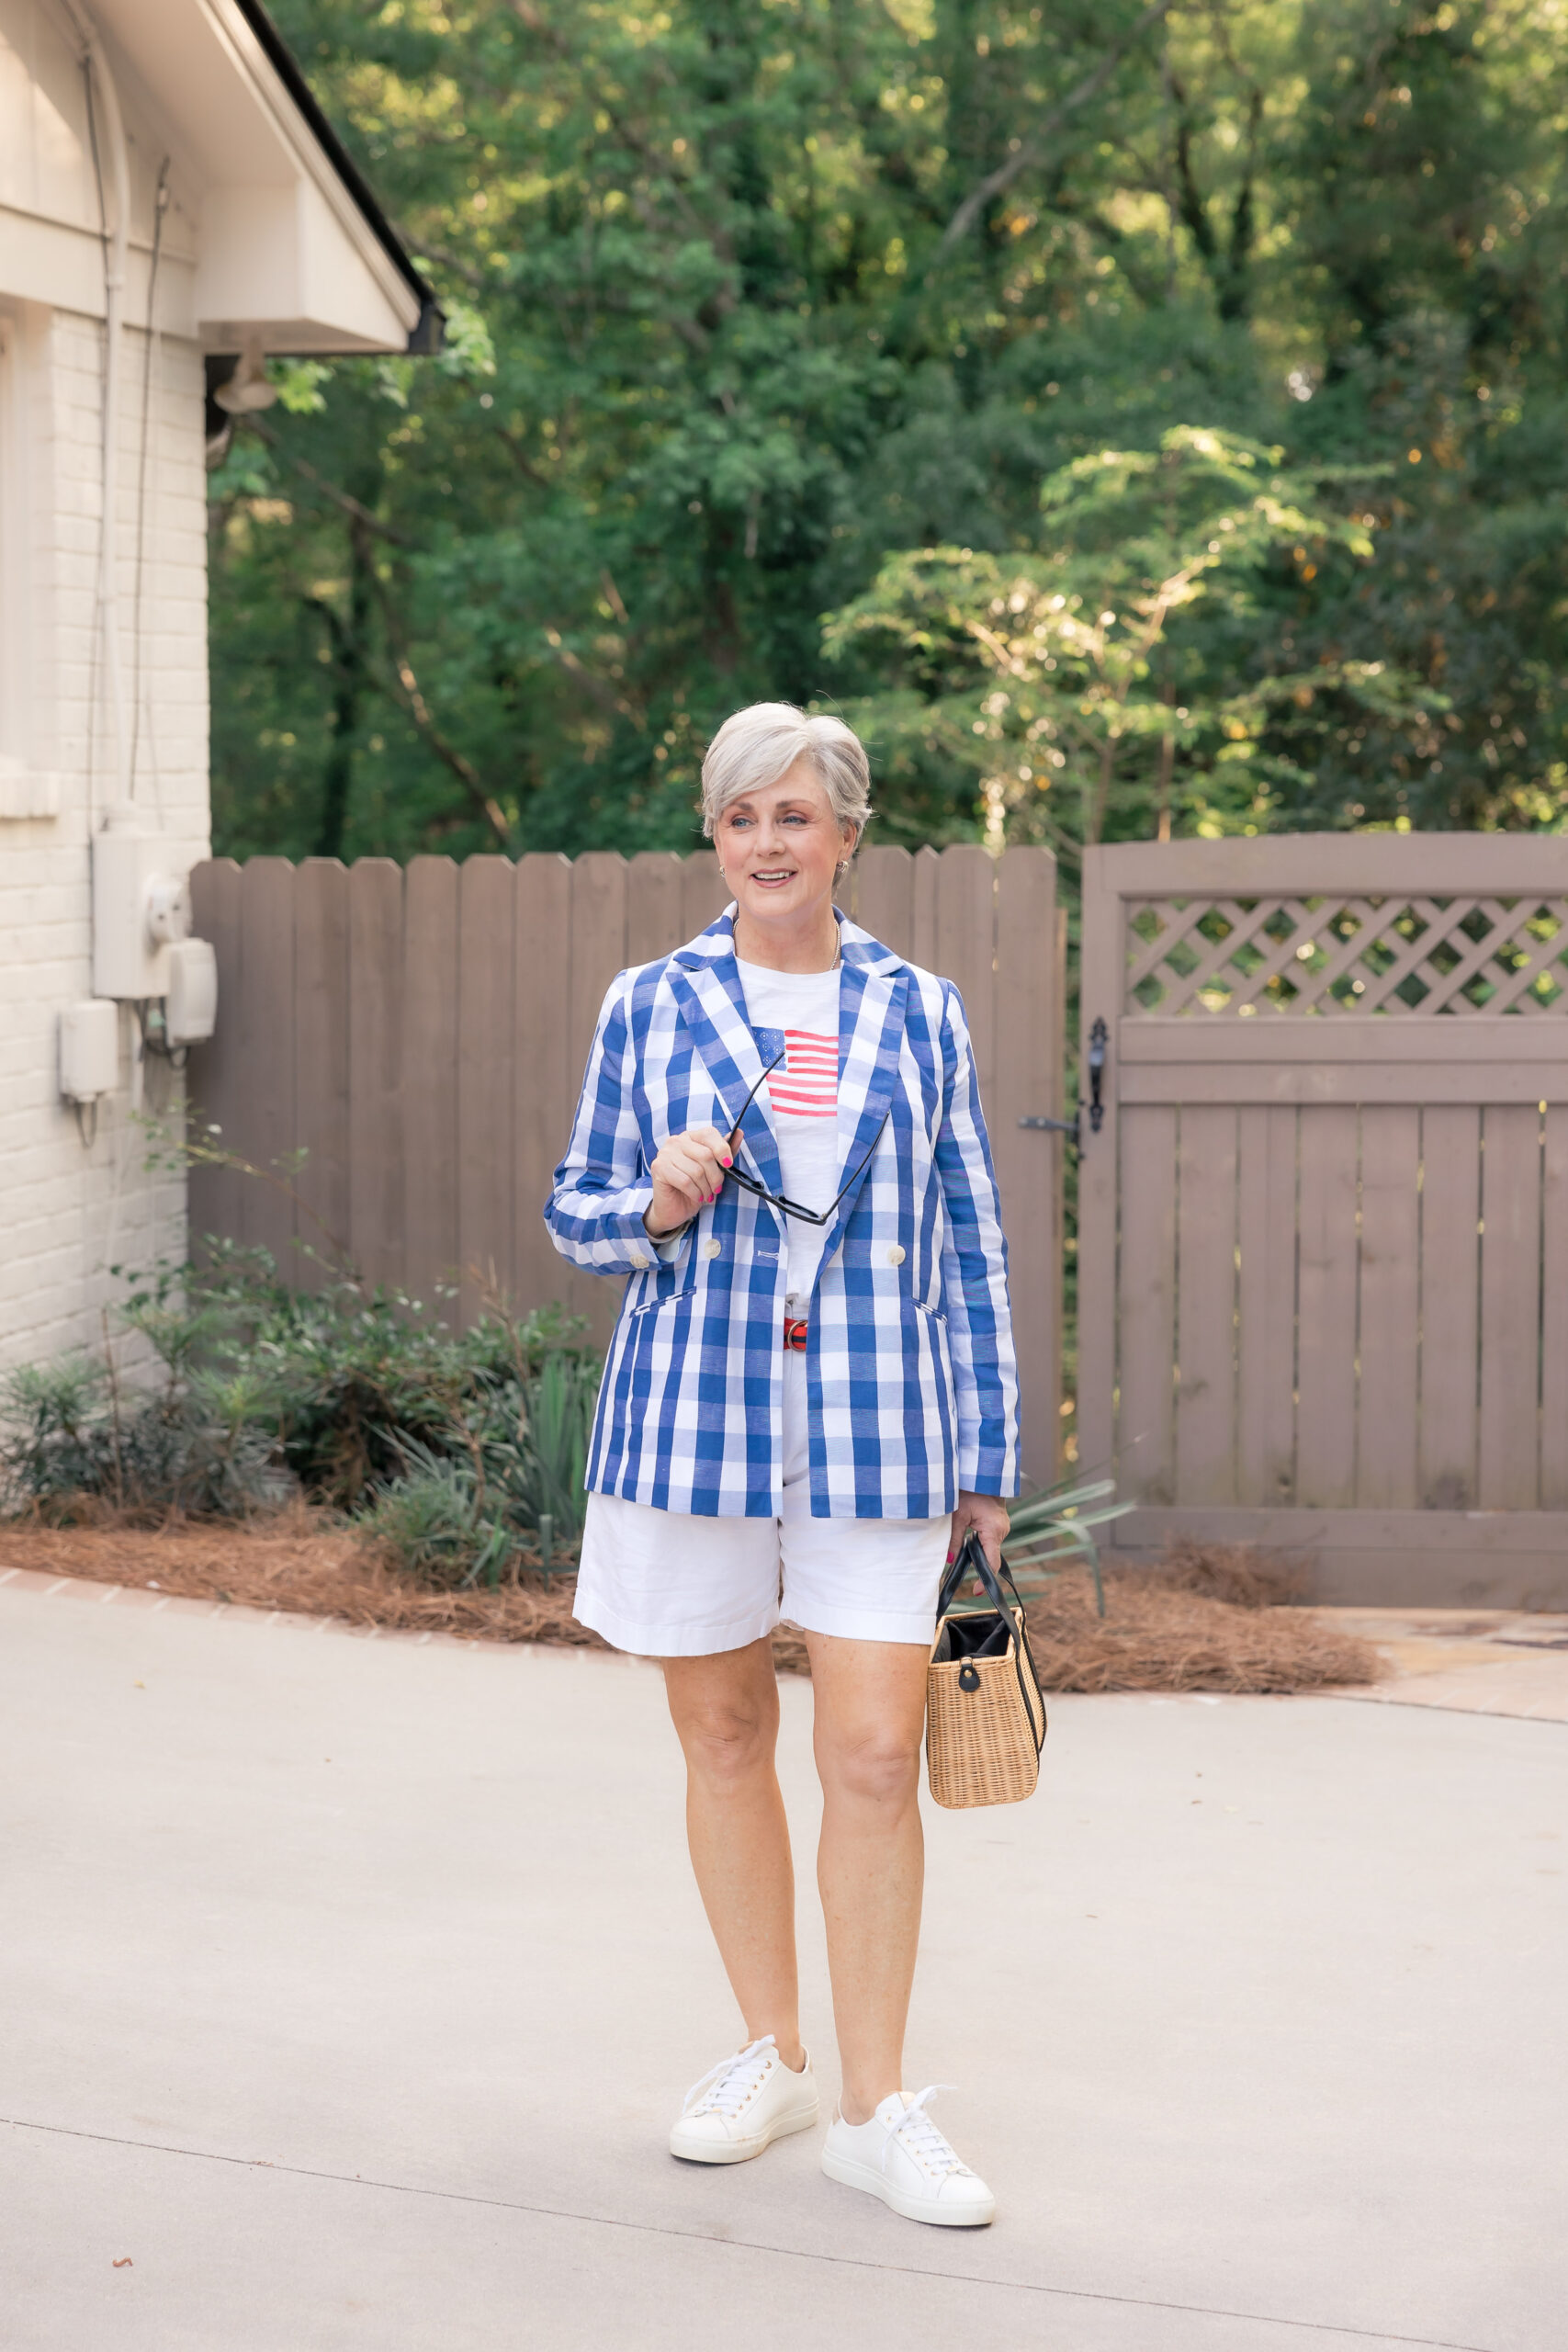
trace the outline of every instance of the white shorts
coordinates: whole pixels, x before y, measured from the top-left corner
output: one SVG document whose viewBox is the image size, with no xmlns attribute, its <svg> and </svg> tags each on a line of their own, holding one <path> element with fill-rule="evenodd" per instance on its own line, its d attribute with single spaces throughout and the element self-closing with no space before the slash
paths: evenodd
<svg viewBox="0 0 1568 2352">
<path fill-rule="evenodd" d="M 810 1517 L 806 1355 L 785 1351 L 784 1391 L 784 1515 L 780 1520 L 676 1513 L 595 1492 L 588 1496 L 573 1614 L 619 1650 L 654 1657 L 702 1656 L 739 1648 L 768 1634 L 779 1622 L 840 1638 L 929 1645 L 934 1634 L 936 1600 L 948 1550 L 952 1514 L 919 1521 Z"/>
</svg>

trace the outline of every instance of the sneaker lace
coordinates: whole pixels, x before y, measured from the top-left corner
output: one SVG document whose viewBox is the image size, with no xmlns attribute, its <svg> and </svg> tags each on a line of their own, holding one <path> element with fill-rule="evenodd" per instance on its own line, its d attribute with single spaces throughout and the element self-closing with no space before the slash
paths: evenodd
<svg viewBox="0 0 1568 2352">
<path fill-rule="evenodd" d="M 927 2101 L 939 2091 L 953 2086 L 938 2084 L 927 2086 L 908 2102 L 901 2119 L 893 2128 L 884 2149 L 884 2166 L 886 2170 L 886 2149 L 895 2140 L 900 2143 L 924 2170 L 936 2177 L 968 2175 L 970 2171 L 927 2112 Z"/>
<path fill-rule="evenodd" d="M 720 2062 L 687 2091 L 682 2116 L 713 2111 L 728 2118 L 737 2114 L 757 2090 L 775 2060 L 776 2046 L 774 2035 L 769 2034 Z"/>
</svg>

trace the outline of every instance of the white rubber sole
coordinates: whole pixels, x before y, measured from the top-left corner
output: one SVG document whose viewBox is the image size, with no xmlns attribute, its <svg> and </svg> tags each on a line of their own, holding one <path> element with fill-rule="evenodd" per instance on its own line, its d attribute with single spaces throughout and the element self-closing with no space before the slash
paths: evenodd
<svg viewBox="0 0 1568 2352">
<path fill-rule="evenodd" d="M 670 2154 L 684 2161 L 721 2165 L 741 2163 L 760 2155 L 775 2140 L 816 2126 L 820 2109 L 816 2100 L 809 2109 L 789 2110 L 773 2120 L 764 2133 L 743 2141 L 716 2142 L 686 2131 L 679 2120 L 670 2135 Z"/>
<path fill-rule="evenodd" d="M 995 2200 L 987 2195 L 983 2204 L 974 2203 L 961 2208 L 940 2199 L 917 2197 L 899 2190 L 878 2167 L 836 2154 L 830 2148 L 824 2148 L 821 2162 L 824 2175 L 838 2183 L 872 2194 L 906 2219 L 932 2225 L 954 2227 L 987 2227 L 995 2219 Z"/>
</svg>

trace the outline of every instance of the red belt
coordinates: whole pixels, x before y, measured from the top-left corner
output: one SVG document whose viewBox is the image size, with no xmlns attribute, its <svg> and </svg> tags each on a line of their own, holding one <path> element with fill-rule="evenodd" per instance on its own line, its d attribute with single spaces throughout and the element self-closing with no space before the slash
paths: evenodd
<svg viewBox="0 0 1568 2352">
<path fill-rule="evenodd" d="M 802 1352 L 807 1350 L 809 1325 L 807 1319 L 793 1318 L 785 1317 L 783 1326 L 783 1344 L 785 1349 Z"/>
</svg>

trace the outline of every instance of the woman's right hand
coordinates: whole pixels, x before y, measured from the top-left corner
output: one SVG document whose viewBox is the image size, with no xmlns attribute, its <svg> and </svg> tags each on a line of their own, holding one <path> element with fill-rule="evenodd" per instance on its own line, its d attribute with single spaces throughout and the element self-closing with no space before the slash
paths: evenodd
<svg viewBox="0 0 1568 2352">
<path fill-rule="evenodd" d="M 700 1125 L 670 1138 L 655 1158 L 650 1170 L 654 1196 L 642 1222 L 651 1238 L 663 1239 L 690 1221 L 708 1201 L 716 1198 L 731 1159 L 728 1139 L 710 1125 Z"/>
</svg>

